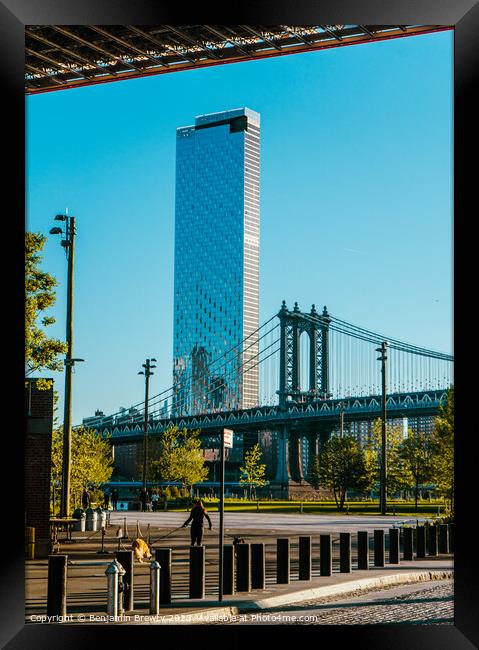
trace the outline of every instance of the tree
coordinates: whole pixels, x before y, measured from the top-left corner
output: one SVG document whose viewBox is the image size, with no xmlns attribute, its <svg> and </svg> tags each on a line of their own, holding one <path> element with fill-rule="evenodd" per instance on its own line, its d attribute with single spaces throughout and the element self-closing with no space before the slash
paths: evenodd
<svg viewBox="0 0 479 650">
<path fill-rule="evenodd" d="M 348 490 L 357 488 L 362 468 L 362 452 L 356 439 L 352 436 L 347 435 L 342 437 L 337 436 L 333 436 L 323 444 L 319 456 L 319 477 L 321 485 L 333 491 L 337 507 L 341 511 L 343 510 Z"/>
<path fill-rule="evenodd" d="M 446 403 L 440 406 L 439 413 L 439 417 L 436 419 L 432 438 L 433 456 L 433 479 L 436 485 L 437 492 L 445 499 L 448 508 L 454 515 L 454 401 L 454 387 L 451 387 L 448 392 Z"/>
<path fill-rule="evenodd" d="M 185 428 L 180 430 L 176 425 L 163 432 L 155 445 L 149 449 L 151 459 L 148 474 L 152 479 L 170 482 L 179 482 L 190 491 L 194 484 L 202 482 L 207 478 L 208 472 L 201 449 L 200 430 L 190 431 Z"/>
<path fill-rule="evenodd" d="M 259 462 L 260 461 L 262 454 L 259 443 L 256 443 L 250 450 L 245 453 L 245 459 L 244 457 L 245 466 L 240 468 L 240 476 L 239 483 L 248 485 L 249 491 L 249 498 L 252 499 L 252 488 L 261 487 L 267 484 L 265 477 L 266 465 Z"/>
<path fill-rule="evenodd" d="M 314 489 L 319 489 L 321 484 L 320 475 L 320 466 L 319 457 L 316 456 L 312 461 L 310 470 L 309 481 Z"/>
<path fill-rule="evenodd" d="M 399 453 L 399 448 L 403 441 L 403 429 L 401 425 L 386 425 L 386 450 L 387 472 L 386 488 L 388 494 L 393 494 L 407 487 L 410 481 L 410 475 Z M 363 470 L 359 482 L 361 491 L 369 491 L 375 489 L 380 479 L 380 470 L 382 458 L 381 429 L 381 418 L 374 420 L 370 436 L 363 450 Z"/>
<path fill-rule="evenodd" d="M 431 436 L 426 433 L 421 431 L 415 432 L 409 431 L 409 436 L 403 441 L 399 447 L 399 456 L 405 468 L 405 476 L 410 478 L 408 487 L 410 487 L 414 490 L 415 498 L 415 508 L 417 512 L 419 489 L 422 483 L 431 481 L 433 470 L 433 446 Z"/>
<path fill-rule="evenodd" d="M 80 497 L 84 486 L 93 487 L 110 480 L 113 469 L 112 449 L 109 440 L 88 427 L 82 426 L 72 429 L 71 452 L 70 496 L 73 503 L 76 497 Z M 52 484 L 61 484 L 62 476 L 63 441 L 63 430 L 59 428 L 53 432 L 52 447 Z"/>
<path fill-rule="evenodd" d="M 26 296 L 25 305 L 25 359 L 27 376 L 38 370 L 48 370 L 61 371 L 64 363 L 57 357 L 67 351 L 67 345 L 58 339 L 50 338 L 45 334 L 44 329 L 55 322 L 54 318 L 42 314 L 54 305 L 56 298 L 54 288 L 58 284 L 54 277 L 40 269 L 40 265 L 43 258 L 41 254 L 47 238 L 39 233 L 26 233 L 25 235 L 25 292 Z"/>
</svg>

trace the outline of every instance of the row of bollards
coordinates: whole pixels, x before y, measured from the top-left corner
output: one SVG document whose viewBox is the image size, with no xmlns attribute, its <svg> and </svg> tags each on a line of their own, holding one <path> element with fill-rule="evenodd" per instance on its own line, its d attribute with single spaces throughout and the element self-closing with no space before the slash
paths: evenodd
<svg viewBox="0 0 479 650">
<path fill-rule="evenodd" d="M 253 589 L 265 589 L 266 579 L 265 543 L 240 543 L 236 545 L 225 545 L 223 559 L 223 594 L 230 595 L 239 592 L 249 592 Z M 442 524 L 412 528 L 390 528 L 388 538 L 388 564 L 400 564 L 401 539 L 404 561 L 423 558 L 453 552 L 453 524 Z M 105 572 L 107 579 L 107 613 L 115 617 L 134 609 L 134 551 L 117 551 L 113 562 L 109 563 Z M 155 557 L 150 564 L 150 613 L 157 614 L 161 605 L 172 604 L 172 548 L 155 549 Z M 54 554 L 49 556 L 48 575 L 47 616 L 66 615 L 67 574 L 67 555 Z M 205 598 L 206 568 L 204 545 L 189 548 L 189 599 L 201 599 Z M 276 544 L 276 584 L 289 584 L 291 579 L 291 546 L 289 538 L 278 538 Z M 311 581 L 312 573 L 312 536 L 299 536 L 298 580 Z M 319 539 L 319 576 L 332 576 L 332 534 L 320 534 Z M 353 569 L 352 554 L 352 532 L 341 532 L 339 536 L 339 573 L 351 573 Z M 357 531 L 357 570 L 368 570 L 370 563 L 370 536 L 368 531 Z M 384 567 L 386 557 L 385 530 L 373 530 L 373 563 L 375 567 Z"/>
</svg>

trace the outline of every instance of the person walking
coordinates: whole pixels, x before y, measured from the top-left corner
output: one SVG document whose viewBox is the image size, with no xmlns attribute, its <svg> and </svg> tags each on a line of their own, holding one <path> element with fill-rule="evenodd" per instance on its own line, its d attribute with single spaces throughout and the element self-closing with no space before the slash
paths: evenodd
<svg viewBox="0 0 479 650">
<path fill-rule="evenodd" d="M 83 488 L 82 497 L 82 506 L 83 510 L 86 510 L 89 506 L 90 502 L 90 498 L 87 489 L 86 491 L 86 487 Z"/>
<path fill-rule="evenodd" d="M 118 491 L 115 487 L 112 492 L 112 506 L 114 511 L 118 510 L 117 509 L 118 500 L 119 496 Z"/>
<path fill-rule="evenodd" d="M 189 517 L 182 527 L 186 527 L 191 520 L 192 522 L 190 531 L 191 535 L 191 546 L 197 545 L 200 546 L 202 542 L 203 532 L 203 527 L 204 519 L 207 519 L 209 526 L 209 530 L 211 530 L 212 526 L 210 518 L 200 498 L 196 498 L 193 502 L 193 506 L 190 512 L 190 516 Z"/>
<path fill-rule="evenodd" d="M 147 492 L 146 488 L 143 487 L 140 492 L 141 511 L 144 512 L 147 510 L 148 493 Z"/>
<path fill-rule="evenodd" d="M 158 507 L 159 496 L 156 490 L 155 490 L 152 495 L 151 498 L 152 505 L 152 509 L 155 513 L 157 511 Z"/>
<path fill-rule="evenodd" d="M 107 490 L 104 494 L 104 508 L 105 510 L 109 510 L 110 500 L 110 495 L 108 491 Z"/>
</svg>

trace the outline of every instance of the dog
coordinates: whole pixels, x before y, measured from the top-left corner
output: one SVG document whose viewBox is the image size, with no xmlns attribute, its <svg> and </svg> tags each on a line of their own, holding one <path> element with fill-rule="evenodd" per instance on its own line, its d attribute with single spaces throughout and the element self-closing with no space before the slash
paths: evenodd
<svg viewBox="0 0 479 650">
<path fill-rule="evenodd" d="M 144 558 L 148 559 L 152 559 L 151 547 L 149 544 L 140 538 L 133 540 L 132 547 L 135 559 L 139 561 L 137 562 L 143 563 Z"/>
</svg>

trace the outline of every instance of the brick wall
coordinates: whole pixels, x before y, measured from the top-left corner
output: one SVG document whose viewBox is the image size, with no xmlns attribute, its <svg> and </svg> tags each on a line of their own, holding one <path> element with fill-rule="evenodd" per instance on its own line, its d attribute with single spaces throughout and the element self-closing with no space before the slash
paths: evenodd
<svg viewBox="0 0 479 650">
<path fill-rule="evenodd" d="M 47 390 L 37 390 L 36 380 L 27 380 L 25 393 L 26 431 L 25 458 L 25 525 L 35 527 L 35 557 L 45 557 L 51 550 L 49 530 L 50 500 L 51 446 L 53 423 L 53 385 Z"/>
</svg>

